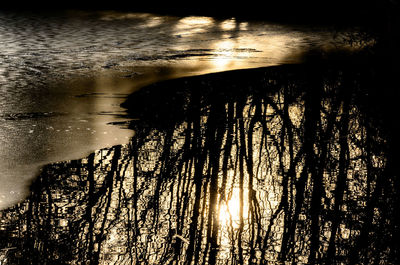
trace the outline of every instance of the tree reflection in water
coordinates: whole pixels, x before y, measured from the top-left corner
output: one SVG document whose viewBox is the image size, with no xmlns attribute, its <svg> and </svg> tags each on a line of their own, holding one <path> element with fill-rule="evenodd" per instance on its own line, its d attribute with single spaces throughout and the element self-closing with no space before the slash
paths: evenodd
<svg viewBox="0 0 400 265">
<path fill-rule="evenodd" d="M 30 198 L 19 205 L 1 212 L 0 253 L 3 264 L 303 264 L 396 264 L 400 263 L 396 241 L 399 232 L 397 207 L 399 201 L 399 180 L 394 171 L 390 132 L 386 131 L 379 103 L 372 106 L 374 86 L 364 68 L 352 65 L 311 64 L 277 67 L 196 77 L 158 83 L 133 94 L 126 103 L 136 120 L 132 124 L 135 134 L 129 146 L 118 146 L 96 152 L 81 160 L 48 165 L 32 185 Z"/>
</svg>

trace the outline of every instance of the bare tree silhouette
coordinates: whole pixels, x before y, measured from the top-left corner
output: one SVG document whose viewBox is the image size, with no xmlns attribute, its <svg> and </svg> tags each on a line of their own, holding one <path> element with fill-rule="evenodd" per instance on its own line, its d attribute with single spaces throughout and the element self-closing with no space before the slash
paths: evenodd
<svg viewBox="0 0 400 265">
<path fill-rule="evenodd" d="M 84 159 L 48 165 L 32 186 L 30 198 L 19 205 L 1 212 L 0 249 L 5 264 L 277 264 L 395 264 L 399 263 L 397 238 L 399 233 L 397 206 L 399 199 L 399 182 L 392 143 L 396 141 L 386 122 L 387 109 L 373 98 L 376 83 L 365 65 L 331 61 L 311 61 L 302 65 L 284 66 L 180 79 L 154 84 L 132 95 L 126 103 L 134 120 L 131 126 L 135 133 L 129 146 L 118 146 L 98 151 Z"/>
</svg>

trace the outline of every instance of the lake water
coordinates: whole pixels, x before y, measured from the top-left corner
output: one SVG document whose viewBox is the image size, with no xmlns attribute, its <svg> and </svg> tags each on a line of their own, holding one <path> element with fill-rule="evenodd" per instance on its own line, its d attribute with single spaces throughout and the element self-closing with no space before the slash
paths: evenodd
<svg viewBox="0 0 400 265">
<path fill-rule="evenodd" d="M 399 214 L 396 210 L 400 200 L 397 154 L 398 147 L 397 124 L 390 114 L 396 111 L 396 98 L 387 86 L 391 76 L 381 69 L 378 53 L 352 52 L 360 47 L 347 45 L 348 31 L 336 32 L 330 29 L 206 17 L 178 17 L 131 13 L 70 11 L 50 14 L 0 13 L 0 86 L 0 264 L 168 264 L 172 265 L 303 264 L 399 264 Z"/>
<path fill-rule="evenodd" d="M 221 265 L 254 264 L 398 264 L 396 207 L 399 202 L 397 168 L 393 163 L 393 141 L 384 122 L 385 112 L 378 102 L 376 87 L 369 68 L 354 59 L 342 62 L 311 63 L 243 70 L 164 81 L 145 87 L 128 97 L 127 104 L 132 120 L 131 127 L 135 132 L 129 143 L 100 149 L 78 160 L 58 162 L 46 165 L 30 187 L 30 194 L 24 201 L 0 212 L 0 261 L 5 264 L 190 264 Z"/>
<path fill-rule="evenodd" d="M 127 95 L 143 86 L 160 80 L 222 71 L 301 62 L 301 54 L 310 49 L 319 48 L 327 50 L 346 46 L 343 42 L 347 32 L 335 32 L 330 29 L 280 25 L 272 23 L 203 17 L 177 17 L 138 13 L 66 11 L 52 14 L 20 13 L 0 12 L 0 166 L 0 208 L 11 206 L 25 197 L 30 184 L 43 165 L 53 162 L 81 158 L 90 152 L 104 147 L 127 143 L 134 131 L 124 129 L 124 110 L 119 106 Z"/>
</svg>

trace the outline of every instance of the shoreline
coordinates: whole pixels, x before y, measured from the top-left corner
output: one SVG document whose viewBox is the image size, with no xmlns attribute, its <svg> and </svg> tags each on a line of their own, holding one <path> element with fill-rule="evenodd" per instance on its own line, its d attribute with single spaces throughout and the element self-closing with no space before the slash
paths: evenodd
<svg viewBox="0 0 400 265">
<path fill-rule="evenodd" d="M 208 91 L 202 91 L 210 94 L 214 93 L 213 87 L 219 88 L 224 87 L 237 87 L 237 91 L 220 90 L 221 93 L 233 93 L 245 94 L 248 87 L 263 85 L 269 75 L 278 76 L 282 74 L 285 75 L 297 76 L 297 78 L 302 78 L 315 68 L 320 66 L 329 67 L 346 66 L 347 68 L 363 66 L 363 61 L 358 59 L 354 60 L 350 59 L 344 55 L 337 57 L 333 56 L 334 60 L 323 58 L 319 55 L 314 54 L 303 63 L 293 64 L 286 64 L 253 68 L 249 68 L 202 74 L 179 77 L 153 79 L 154 82 L 143 82 L 141 86 L 136 87 L 134 92 L 128 95 L 123 100 L 121 106 L 127 113 L 127 119 L 134 120 L 130 124 L 143 120 L 151 123 L 151 126 L 161 126 L 169 120 L 182 115 L 183 111 L 179 106 L 184 106 L 185 102 L 182 96 L 188 90 L 194 90 L 211 89 Z M 54 163 L 58 163 L 66 161 L 71 161 L 71 159 L 66 159 L 44 164 L 38 167 L 36 172 L 40 172 L 41 168 Z M 103 147 L 85 152 L 88 155 L 99 150 L 109 147 L 110 148 L 120 145 L 120 144 Z M 38 174 L 29 181 L 28 187 L 36 179 Z M 72 160 L 83 159 L 85 155 L 79 157 L 75 156 Z M 351 61 L 352 65 L 346 65 Z M 129 83 L 135 81 L 126 80 Z"/>
<path fill-rule="evenodd" d="M 149 126 L 162 127 L 170 120 L 180 116 L 184 113 L 184 109 L 178 107 L 184 107 L 185 103 L 184 95 L 189 90 L 196 90 L 211 95 L 216 91 L 219 93 L 226 93 L 230 96 L 236 97 L 241 94 L 246 94 L 247 87 L 263 86 L 263 83 L 268 79 L 268 75 L 279 78 L 280 75 L 287 75 L 299 79 L 305 78 L 313 71 L 321 67 L 327 68 L 343 67 L 349 69 L 369 66 L 364 62 L 368 61 L 367 56 L 361 55 L 356 55 L 352 57 L 348 57 L 346 53 L 338 56 L 337 55 L 311 54 L 307 57 L 306 55 L 303 63 L 278 65 L 261 67 L 240 69 L 179 77 L 152 79 L 156 82 L 144 82 L 135 88 L 133 93 L 127 95 L 120 105 L 121 108 L 125 110 L 127 115 L 126 119 L 132 120 L 129 131 L 133 128 L 132 124 L 144 121 L 150 123 Z M 59 160 L 54 162 L 42 164 L 37 168 L 36 172 L 40 172 L 41 168 L 51 164 L 80 159 L 84 158 L 85 155 L 71 159 Z M 89 155 L 99 150 L 106 148 L 111 148 L 122 144 L 102 146 L 98 149 L 86 151 L 85 154 Z M 237 87 L 235 91 L 220 89 L 222 87 Z M 29 181 L 28 187 L 37 178 L 38 174 Z M 127 80 L 128 84 L 135 80 Z M 218 88 L 213 91 L 213 87 Z"/>
<path fill-rule="evenodd" d="M 239 78 L 243 77 L 247 80 L 251 77 L 256 79 L 260 79 L 267 69 L 275 69 L 283 66 L 269 66 L 267 67 L 259 67 L 255 68 L 234 70 L 196 75 L 192 75 L 168 79 L 163 79 L 150 83 L 144 82 L 143 86 L 136 87 L 134 92 L 127 96 L 120 107 L 126 111 L 126 120 L 135 120 L 135 117 L 132 117 L 130 111 L 133 109 L 125 105 L 131 97 L 135 97 L 137 93 L 147 93 L 148 90 L 154 87 L 162 87 L 166 84 L 182 84 L 186 82 L 193 83 L 197 83 L 201 84 L 205 82 L 211 82 L 216 81 L 220 84 L 230 80 L 225 79 L 231 77 Z M 27 169 L 24 169 L 24 172 L 30 172 L 30 174 L 26 173 L 24 179 L 20 181 L 25 184 L 18 184 L 19 189 L 12 188 L 12 195 L 16 195 L 16 199 L 9 200 L 1 207 L 0 211 L 13 208 L 22 203 L 24 203 L 31 193 L 31 188 L 43 172 L 45 168 L 62 163 L 81 160 L 86 158 L 92 154 L 102 150 L 110 150 L 116 147 L 129 144 L 130 140 L 129 138 L 126 142 L 114 145 L 107 145 L 99 148 L 82 152 L 69 153 L 67 156 L 68 158 L 64 160 L 53 160 L 48 163 L 44 163 L 40 162 L 36 163 L 34 167 L 27 165 Z M 163 96 L 159 96 L 155 101 L 150 101 L 154 104 L 159 100 L 164 100 L 172 91 L 167 88 L 160 91 Z M 135 132 L 132 127 L 123 129 L 131 131 L 134 136 Z M 111 125 L 112 126 L 118 126 L 118 121 L 117 124 Z M 148 102 L 142 102 L 147 105 Z M 253 82 L 253 80 L 249 80 L 249 82 Z M 124 126 L 128 123 L 124 122 Z M 109 123 L 105 126 L 110 126 Z M 145 113 L 150 114 L 150 112 Z"/>
<path fill-rule="evenodd" d="M 368 211 L 368 204 L 380 199 L 380 195 L 358 187 L 379 185 L 379 181 L 396 181 L 395 166 L 386 161 L 393 161 L 393 148 L 384 146 L 391 137 L 388 126 L 380 120 L 386 109 L 369 92 L 379 94 L 379 89 L 369 82 L 375 78 L 368 76 L 368 65 L 360 65 L 360 61 L 346 62 L 319 61 L 314 59 L 305 64 L 289 65 L 230 71 L 168 80 L 154 83 L 131 94 L 125 104 L 134 119 L 130 126 L 136 132 L 127 146 L 118 145 L 96 151 L 85 158 L 46 165 L 31 187 L 31 195 L 22 203 L 0 213 L 2 218 L 0 223 L 7 233 L 14 231 L 14 225 L 27 223 L 15 237 L 9 236 L 6 247 L 25 246 L 27 240 L 35 242 L 35 246 L 46 246 L 50 233 L 55 244 L 54 257 L 42 253 L 53 249 L 34 247 L 37 260 L 58 259 L 73 260 L 94 259 L 100 264 L 108 264 L 106 260 L 129 256 L 126 251 L 108 253 L 109 249 L 123 247 L 127 241 L 116 241 L 114 235 L 131 235 L 132 227 L 142 228 L 137 242 L 143 242 L 142 237 L 153 236 L 155 227 L 176 218 L 184 226 L 176 235 L 181 236 L 190 244 L 195 236 L 192 223 L 203 219 L 198 203 L 208 196 L 210 205 L 214 205 L 217 195 L 230 202 L 238 192 L 237 204 L 249 205 L 250 191 L 255 192 L 262 217 L 273 222 L 274 218 L 271 213 L 287 195 L 296 200 L 301 196 L 303 204 L 294 206 L 308 219 L 316 214 L 311 201 L 317 188 L 337 198 L 343 198 L 343 205 L 352 205 L 356 201 L 363 202 L 345 211 L 336 208 L 321 194 L 319 198 L 323 206 L 331 209 L 336 216 L 343 215 L 341 221 L 347 230 L 353 224 L 346 222 L 346 216 L 360 216 L 359 225 L 363 226 L 363 213 Z M 397 191 L 390 184 L 382 188 L 382 202 L 379 209 L 386 212 L 394 207 Z M 92 234 L 101 239 L 98 251 L 94 256 L 91 248 L 79 248 Z M 154 232 L 173 247 L 174 223 L 168 222 L 166 234 Z M 204 210 L 209 217 L 226 218 L 223 207 L 219 211 Z M 317 216 L 327 224 L 331 224 L 331 216 L 319 210 Z M 367 161 L 370 157 L 377 178 L 370 179 Z M 363 251 L 363 247 L 353 245 L 352 252 L 344 257 L 350 261 L 353 252 Z M 175 258 L 192 258 L 184 245 L 183 251 Z M 30 250 L 23 247 L 14 252 L 17 259 Z M 315 230 L 309 228 L 298 234 L 304 239 Z M 287 233 L 281 224 L 276 222 L 274 232 Z M 64 243 L 71 247 L 71 252 L 58 252 Z M 248 225 L 257 225 L 250 219 L 242 215 L 242 221 Z M 349 240 L 357 242 L 359 235 L 348 232 Z M 299 253 L 298 259 L 313 258 L 313 254 Z M 305 184 L 321 177 L 320 186 Z M 380 232 L 380 226 L 372 227 L 368 225 L 362 228 Z M 253 210 L 244 205 L 242 209 L 249 217 Z M 295 192 L 283 192 L 285 185 L 293 188 Z M 297 210 L 292 209 L 284 213 L 296 215 Z M 150 245 L 142 245 L 145 250 L 155 249 Z M 218 231 L 225 231 L 225 225 L 217 226 Z M 207 225 L 202 224 L 199 231 L 206 231 Z M 267 255 L 260 244 L 261 257 Z M 82 251 L 80 256 L 70 255 L 75 251 Z M 327 229 L 337 231 L 333 223 Z M 203 244 L 196 251 L 206 251 Z M 222 247 L 215 255 L 225 253 Z M 389 215 L 387 220 L 394 220 L 395 216 Z M 336 246 L 348 249 L 339 242 Z M 202 239 L 211 240 L 202 233 Z M 233 203 L 227 203 L 227 207 L 234 207 Z M 329 252 L 325 251 L 323 255 L 329 257 Z M 232 208 L 229 215 L 236 213 Z M 267 234 L 266 239 L 275 237 Z M 180 207 L 186 202 L 187 208 Z M 300 225 L 303 218 L 296 221 Z M 102 229 L 91 229 L 98 226 Z M 294 238 L 293 243 L 300 241 Z"/>
</svg>

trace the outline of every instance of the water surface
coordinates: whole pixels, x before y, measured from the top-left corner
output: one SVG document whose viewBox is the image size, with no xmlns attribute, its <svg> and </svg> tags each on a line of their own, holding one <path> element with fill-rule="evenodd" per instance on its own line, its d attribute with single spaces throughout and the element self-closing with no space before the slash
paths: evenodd
<svg viewBox="0 0 400 265">
<path fill-rule="evenodd" d="M 334 47 L 342 47 L 346 32 L 334 32 L 330 29 L 280 25 L 271 23 L 206 17 L 177 17 L 138 13 L 68 11 L 56 13 L 0 13 L 0 121 L 0 169 L 1 173 L 0 208 L 5 208 L 21 200 L 26 194 L 28 185 L 44 164 L 82 157 L 92 151 L 108 146 L 125 143 L 133 135 L 132 131 L 121 129 L 120 123 L 126 120 L 123 109 L 118 106 L 128 94 L 147 84 L 160 80 L 227 70 L 249 68 L 298 62 L 302 52 L 315 47 L 328 50 Z"/>
<path fill-rule="evenodd" d="M 393 138 L 385 120 L 386 113 L 377 96 L 380 92 L 369 68 L 362 63 L 350 60 L 339 63 L 335 61 L 237 71 L 161 82 L 145 88 L 131 95 L 125 104 L 134 120 L 130 126 L 136 132 L 129 143 L 99 150 L 82 159 L 55 163 L 45 167 L 32 186 L 30 196 L 23 202 L 0 213 L 0 261 L 9 264 L 263 264 L 399 264 L 397 205 L 400 201 L 398 172 L 393 155 Z"/>
</svg>

